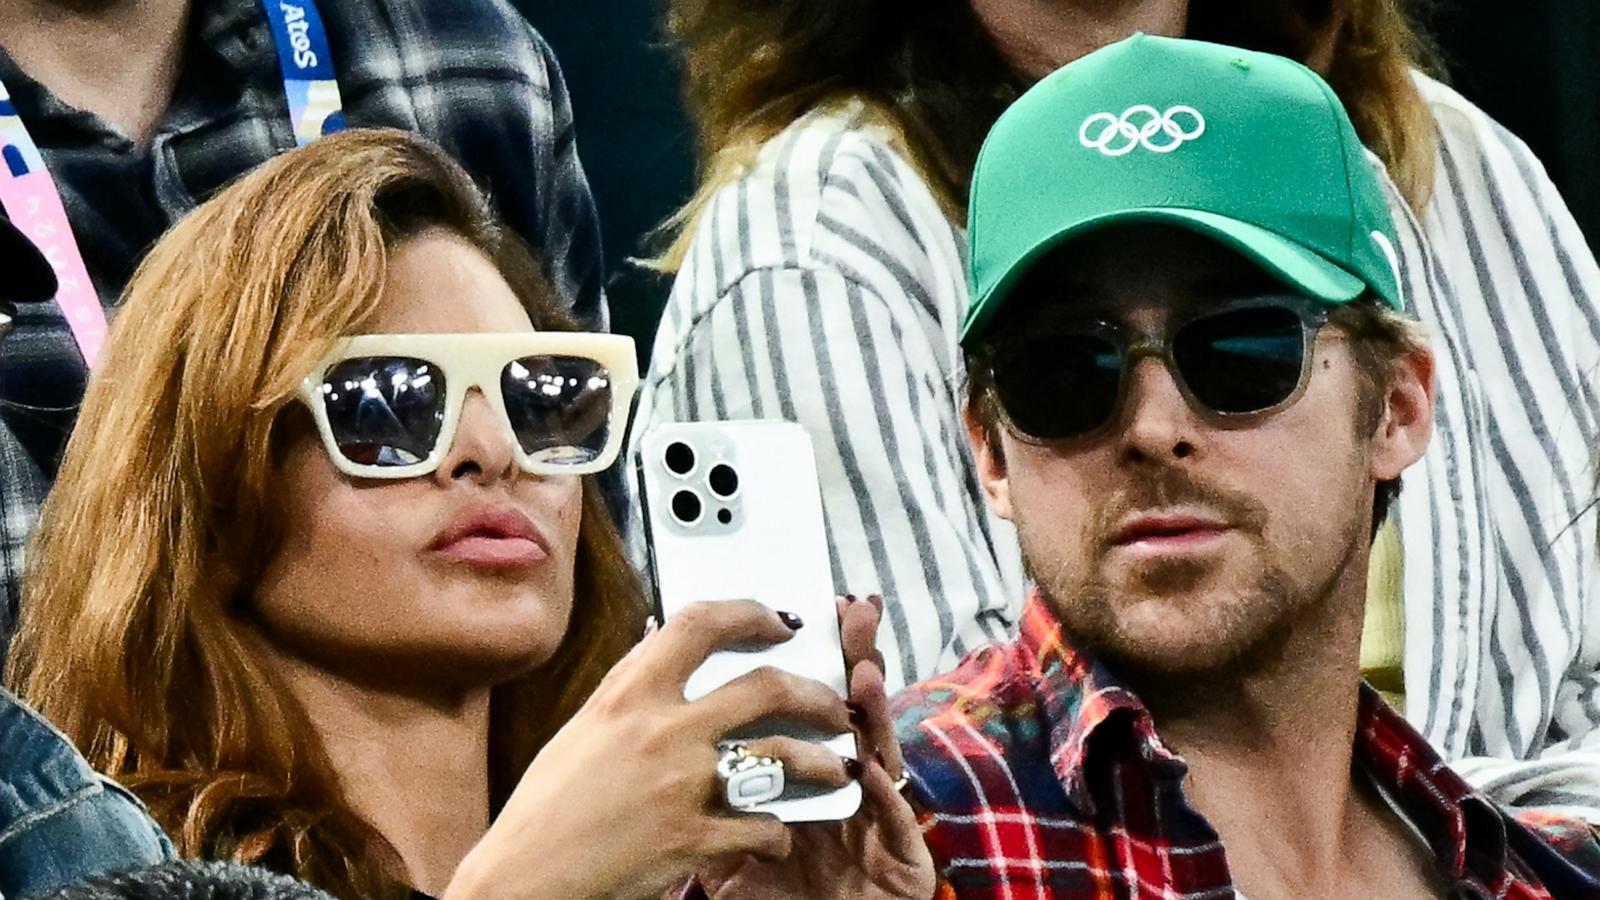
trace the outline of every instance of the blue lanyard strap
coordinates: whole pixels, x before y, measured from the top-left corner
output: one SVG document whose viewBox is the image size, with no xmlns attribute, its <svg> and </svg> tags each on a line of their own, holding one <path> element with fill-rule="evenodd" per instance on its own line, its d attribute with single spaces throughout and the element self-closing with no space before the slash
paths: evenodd
<svg viewBox="0 0 1600 900">
<path fill-rule="evenodd" d="M 271 28 L 279 59 L 290 116 L 297 143 L 302 146 L 345 127 L 341 98 L 336 80 L 326 31 L 314 0 L 261 0 Z"/>
</svg>

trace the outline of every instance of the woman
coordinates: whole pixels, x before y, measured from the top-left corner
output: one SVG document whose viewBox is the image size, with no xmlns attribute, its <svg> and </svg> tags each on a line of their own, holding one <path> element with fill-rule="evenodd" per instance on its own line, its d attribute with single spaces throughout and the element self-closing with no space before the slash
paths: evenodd
<svg viewBox="0 0 1600 900">
<path fill-rule="evenodd" d="M 747 602 L 712 604 L 676 619 L 628 653 L 643 624 L 643 605 L 592 479 L 616 454 L 634 381 L 631 341 L 571 332 L 525 252 L 497 226 L 465 174 L 437 149 L 401 132 L 348 132 L 279 158 L 217 195 L 160 242 L 132 281 L 40 527 L 11 677 L 97 766 L 144 798 L 184 855 L 258 863 L 303 878 L 341 897 L 403 896 L 412 889 L 455 897 L 652 895 L 711 860 L 748 853 L 783 859 L 790 831 L 766 817 L 734 816 L 716 805 L 718 742 L 730 729 L 774 714 L 836 731 L 852 727 L 845 701 L 818 683 L 763 669 L 692 704 L 682 700 L 687 673 L 718 645 L 785 641 L 801 623 Z M 751 740 L 748 752 L 782 760 L 794 779 L 834 787 L 862 777 L 873 800 L 834 836 L 891 835 L 907 848 L 917 831 L 881 764 L 841 760 L 816 744 Z M 844 613 L 864 743 L 896 767 L 869 638 L 876 612 L 860 603 Z M 868 862 L 889 872 L 925 872 L 865 853 L 823 883 L 854 888 Z"/>
<path fill-rule="evenodd" d="M 1600 582 L 1590 470 L 1600 435 L 1600 401 L 1591 381 L 1600 363 L 1600 270 L 1556 191 L 1525 147 L 1463 98 L 1417 71 L 1425 48 L 1394 0 L 1137 0 L 1113 4 L 1060 0 L 950 0 L 910 9 L 886 0 L 674 0 L 669 23 L 687 53 L 688 96 L 703 148 L 704 185 L 676 220 L 676 240 L 661 262 L 678 273 L 643 384 L 638 423 L 682 417 L 782 416 L 804 422 L 815 436 L 840 582 L 881 589 L 890 601 L 882 640 L 892 686 L 946 669 L 970 646 L 1010 627 L 1022 590 L 1013 537 L 985 512 L 960 419 L 958 329 L 966 310 L 964 200 L 978 148 L 990 124 L 1023 87 L 1059 66 L 1135 31 L 1200 38 L 1293 56 L 1324 75 L 1343 100 L 1363 139 L 1386 168 L 1407 298 L 1438 339 L 1440 399 L 1435 442 L 1398 506 L 1398 526 L 1380 537 L 1364 669 L 1374 682 L 1397 691 L 1410 717 L 1462 770 L 1507 805 L 1558 805 L 1600 819 L 1600 644 L 1583 631 L 1592 585 Z"/>
</svg>

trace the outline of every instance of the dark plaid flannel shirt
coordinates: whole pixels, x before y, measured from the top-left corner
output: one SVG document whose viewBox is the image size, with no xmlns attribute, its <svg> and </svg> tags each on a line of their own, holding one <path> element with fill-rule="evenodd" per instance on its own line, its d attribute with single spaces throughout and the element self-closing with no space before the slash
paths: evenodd
<svg viewBox="0 0 1600 900">
<path fill-rule="evenodd" d="M 606 324 L 598 221 L 576 147 L 567 90 L 549 47 L 504 0 L 326 0 L 318 5 L 326 26 L 348 125 L 404 127 L 440 142 L 489 191 L 502 218 L 532 246 L 561 295 L 582 319 L 600 328 Z M 111 306 L 146 251 L 166 229 L 229 181 L 294 144 L 274 42 L 258 0 L 195 0 L 183 68 L 170 107 L 149 144 L 136 145 L 99 118 L 63 104 L 0 52 L 0 74 L 60 188 L 90 274 L 104 304 Z M 35 521 L 87 375 L 68 327 L 53 303 L 22 305 L 15 330 L 0 345 L 0 429 L 0 660 L 15 619 L 24 542 Z"/>
<path fill-rule="evenodd" d="M 1217 833 L 1183 800 L 1184 763 L 1162 745 L 1142 704 L 1103 670 L 1065 645 L 1058 622 L 1036 595 L 1027 603 L 1018 640 L 972 654 L 951 674 L 917 684 L 896 698 L 893 709 L 905 756 L 913 805 L 917 806 L 942 880 L 938 898 L 1009 898 L 1013 900 L 1071 900 L 1232 898 L 1236 894 Z M 1508 814 L 1466 784 L 1405 721 L 1363 684 L 1355 752 L 1357 761 L 1426 838 L 1453 897 L 1579 900 L 1600 899 L 1600 840 L 1588 824 L 1531 813 Z"/>
</svg>

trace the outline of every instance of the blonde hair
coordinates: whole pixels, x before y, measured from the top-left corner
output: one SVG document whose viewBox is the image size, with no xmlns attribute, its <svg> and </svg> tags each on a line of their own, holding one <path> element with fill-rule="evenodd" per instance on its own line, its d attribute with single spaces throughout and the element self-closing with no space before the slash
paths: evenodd
<svg viewBox="0 0 1600 900">
<path fill-rule="evenodd" d="M 964 225 L 969 181 L 979 148 L 993 121 L 1028 86 L 1000 57 L 966 0 L 928 0 L 912 9 L 894 0 L 669 0 L 668 29 L 685 53 L 685 100 L 695 126 L 701 162 L 697 193 L 659 230 L 669 245 L 651 264 L 669 273 L 682 267 L 698 221 L 716 193 L 748 172 L 761 146 L 808 112 L 859 100 L 865 120 L 886 128 L 893 143 L 919 171 L 950 221 Z M 1382 159 L 1410 205 L 1420 213 L 1431 195 L 1435 148 L 1432 118 L 1412 78 L 1413 66 L 1432 67 L 1429 47 L 1395 0 L 1191 0 L 1188 36 L 1301 59 L 1325 76 L 1346 105 L 1361 137 Z"/>
<path fill-rule="evenodd" d="M 345 897 L 404 896 L 392 847 L 352 811 L 302 709 L 248 648 L 230 611 L 245 602 L 278 543 L 272 479 L 299 381 L 338 336 L 354 333 L 369 319 L 383 290 L 389 248 L 428 227 L 457 233 L 494 260 L 541 329 L 571 329 L 524 247 L 497 226 L 482 196 L 458 166 L 424 140 L 397 131 L 349 131 L 284 155 L 249 174 L 190 215 L 157 244 L 131 281 L 31 547 L 23 616 L 8 673 L 21 694 L 63 729 L 97 768 L 122 781 L 146 801 L 184 855 L 266 863 Z M 584 479 L 573 619 L 556 655 L 538 670 L 495 689 L 491 705 L 491 792 L 498 809 L 540 747 L 572 714 L 641 631 L 641 594 L 594 482 Z"/>
</svg>

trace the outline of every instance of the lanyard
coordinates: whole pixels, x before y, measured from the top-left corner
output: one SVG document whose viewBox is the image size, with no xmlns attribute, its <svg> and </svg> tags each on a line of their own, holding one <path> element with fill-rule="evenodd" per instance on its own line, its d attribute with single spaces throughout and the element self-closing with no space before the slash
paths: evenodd
<svg viewBox="0 0 1600 900">
<path fill-rule="evenodd" d="M 304 146 L 322 136 L 344 129 L 341 99 L 325 30 L 314 0 L 261 0 L 270 23 L 279 59 L 290 116 L 298 146 Z"/>
<path fill-rule="evenodd" d="M 4 84 L 0 82 L 0 201 L 12 223 L 39 247 L 56 272 L 59 284 L 56 299 L 88 367 L 93 368 L 107 334 L 107 319 L 74 236 L 60 194 L 36 144 L 16 112 Z M 287 103 L 298 146 L 344 128 L 341 97 L 335 78 L 326 32 L 314 0 L 262 0 L 277 50 Z"/>
</svg>

